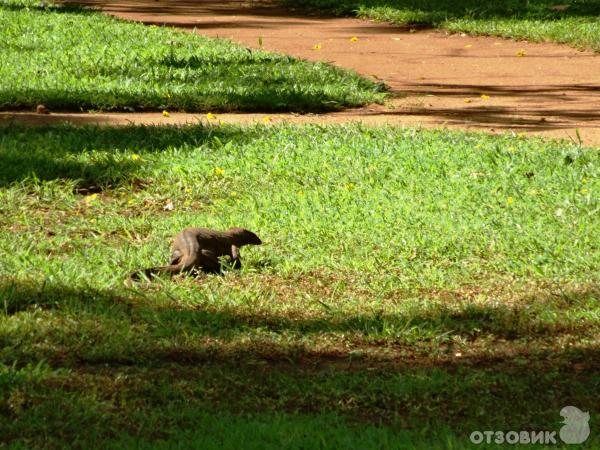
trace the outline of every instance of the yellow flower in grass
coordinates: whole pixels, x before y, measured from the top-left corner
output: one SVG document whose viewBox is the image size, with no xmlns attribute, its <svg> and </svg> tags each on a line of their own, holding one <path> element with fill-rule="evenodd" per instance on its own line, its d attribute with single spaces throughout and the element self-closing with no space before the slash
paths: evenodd
<svg viewBox="0 0 600 450">
<path fill-rule="evenodd" d="M 215 115 L 210 112 L 206 114 L 206 118 L 209 120 L 213 120 L 217 117 Z"/>
<path fill-rule="evenodd" d="M 141 158 L 139 154 L 132 154 L 131 157 L 132 160 L 135 161 L 140 160 L 140 158 Z"/>
<path fill-rule="evenodd" d="M 510 196 L 508 198 L 507 196 L 506 202 L 509 206 L 510 205 L 514 203 L 514 198 Z"/>
<path fill-rule="evenodd" d="M 223 168 L 217 167 L 214 170 L 215 175 L 219 177 L 223 176 L 225 174 L 225 170 Z"/>
<path fill-rule="evenodd" d="M 170 113 L 167 110 L 163 110 L 162 113 L 163 116 L 166 117 L 170 117 Z"/>
<path fill-rule="evenodd" d="M 86 197 L 85 200 L 86 203 L 90 203 L 96 200 L 98 196 L 97 192 Z"/>
<path fill-rule="evenodd" d="M 588 189 L 584 188 L 580 190 L 580 193 L 584 195 L 588 193 Z"/>
<path fill-rule="evenodd" d="M 271 120 L 271 117 L 267 116 L 265 117 L 261 120 L 265 123 L 267 123 L 271 122 L 272 118 Z"/>
</svg>

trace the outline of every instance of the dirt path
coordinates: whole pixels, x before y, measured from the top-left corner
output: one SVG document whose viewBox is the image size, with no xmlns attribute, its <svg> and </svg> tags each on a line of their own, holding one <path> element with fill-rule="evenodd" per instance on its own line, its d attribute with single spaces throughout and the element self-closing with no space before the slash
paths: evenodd
<svg viewBox="0 0 600 450">
<path fill-rule="evenodd" d="M 600 146 L 600 55 L 553 44 L 536 44 L 485 37 L 450 35 L 440 32 L 407 30 L 395 26 L 353 19 L 308 17 L 267 3 L 211 0 L 181 1 L 120 1 L 82 0 L 84 4 L 100 7 L 109 14 L 150 24 L 177 26 L 201 34 L 228 38 L 257 49 L 261 37 L 264 49 L 287 53 L 304 59 L 328 61 L 385 82 L 399 96 L 386 104 L 324 115 L 303 115 L 279 114 L 269 115 L 274 121 L 311 122 L 325 123 L 358 120 L 366 122 L 449 127 L 533 133 L 556 137 L 574 137 L 578 128 L 585 144 Z M 37 122 L 68 119 L 76 122 L 123 123 L 178 123 L 196 121 L 202 114 L 173 114 L 168 119 L 156 114 L 55 114 L 48 116 L 3 113 L 0 121 L 17 119 Z M 266 114 L 223 114 L 218 117 L 225 122 L 262 120 Z M 320 50 L 312 49 L 320 43 Z"/>
</svg>

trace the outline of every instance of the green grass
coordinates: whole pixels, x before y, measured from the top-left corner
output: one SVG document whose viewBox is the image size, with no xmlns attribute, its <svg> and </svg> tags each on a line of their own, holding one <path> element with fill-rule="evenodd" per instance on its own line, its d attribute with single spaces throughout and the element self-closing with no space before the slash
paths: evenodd
<svg viewBox="0 0 600 450">
<path fill-rule="evenodd" d="M 599 430 L 600 292 L 599 149 L 559 142 L 458 132 L 366 127 L 218 126 L 101 128 L 62 126 L 31 128 L 15 126 L 0 129 L 0 255 L 0 340 L 0 440 L 24 447 L 191 448 L 333 448 L 471 448 L 468 437 L 473 430 L 559 430 L 561 407 L 572 404 L 591 414 L 590 429 Z M 123 283 L 129 270 L 166 263 L 170 238 L 181 228 L 192 225 L 219 228 L 242 225 L 258 233 L 266 245 L 243 249 L 244 270 L 222 276 L 164 279 L 128 288 Z M 593 430 L 587 445 L 600 445 L 598 434 Z"/>
<path fill-rule="evenodd" d="M 450 0 L 299 0 L 288 4 L 336 14 L 355 14 L 360 17 L 410 26 L 432 26 L 455 32 L 489 35 L 537 42 L 550 41 L 567 44 L 579 48 L 588 48 L 600 52 L 600 0 L 567 0 L 563 1 L 545 0 L 510 1 Z"/>
<path fill-rule="evenodd" d="M 281 55 L 248 49 L 228 41 L 208 38 L 172 29 L 129 23 L 88 10 L 74 7 L 40 6 L 38 1 L 0 0 L 0 28 L 2 35 L 0 47 L 0 109 L 34 108 L 40 103 L 53 110 L 174 110 L 197 111 L 327 111 L 379 101 L 384 97 L 380 86 L 360 77 L 356 74 L 325 63 L 312 63 Z"/>
</svg>

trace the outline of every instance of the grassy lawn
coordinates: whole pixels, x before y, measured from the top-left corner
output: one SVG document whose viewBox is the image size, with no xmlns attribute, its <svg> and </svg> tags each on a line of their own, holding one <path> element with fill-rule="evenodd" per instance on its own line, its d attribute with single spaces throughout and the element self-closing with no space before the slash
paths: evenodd
<svg viewBox="0 0 600 450">
<path fill-rule="evenodd" d="M 382 87 L 351 72 L 323 63 L 310 63 L 282 55 L 259 51 L 252 51 L 228 41 L 212 39 L 166 28 L 149 27 L 112 18 L 93 11 L 71 7 L 41 6 L 38 0 L 0 0 L 0 109 L 32 109 L 41 103 L 53 110 L 120 110 L 124 111 L 157 110 L 214 111 L 324 111 L 365 104 L 383 99 Z"/>
<path fill-rule="evenodd" d="M 559 430 L 561 407 L 571 404 L 591 413 L 589 448 L 600 445 L 597 400 L 600 395 L 600 202 L 600 149 L 518 137 L 393 128 L 258 126 L 81 128 L 65 126 L 37 128 L 0 127 L 0 230 L 0 358 L 0 441 L 25 447 L 182 448 L 323 448 L 469 448 L 469 434 L 476 430 Z M 165 279 L 129 288 L 122 284 L 129 270 L 166 263 L 170 238 L 183 226 L 244 227 L 257 232 L 266 245 L 243 249 L 244 270 L 223 276 Z"/>
<path fill-rule="evenodd" d="M 301 6 L 336 14 L 355 14 L 361 17 L 411 26 L 430 26 L 442 28 L 454 32 L 463 32 L 488 35 L 539 42 L 546 41 L 565 43 L 578 48 L 588 48 L 600 52 L 600 0 L 567 0 L 563 1 L 549 0 L 509 0 L 503 1 L 483 0 L 295 0 L 287 2 L 296 7 Z"/>
</svg>

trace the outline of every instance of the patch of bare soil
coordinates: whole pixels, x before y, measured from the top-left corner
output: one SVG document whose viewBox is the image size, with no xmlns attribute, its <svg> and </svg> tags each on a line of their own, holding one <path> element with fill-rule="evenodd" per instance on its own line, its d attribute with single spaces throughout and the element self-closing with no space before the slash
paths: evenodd
<svg viewBox="0 0 600 450">
<path fill-rule="evenodd" d="M 298 11 L 284 9 L 269 1 L 222 1 L 210 0 L 166 1 L 121 0 L 117 1 L 83 0 L 78 3 L 100 8 L 109 14 L 149 24 L 175 26 L 198 34 L 231 39 L 253 48 L 259 48 L 259 37 L 263 49 L 280 52 L 315 61 L 328 61 L 386 83 L 395 95 L 386 105 L 374 105 L 336 113 L 314 115 L 270 114 L 274 121 L 329 123 L 359 121 L 369 124 L 444 126 L 453 128 L 533 133 L 553 137 L 576 139 L 577 128 L 584 144 L 600 146 L 600 55 L 550 43 L 537 44 L 491 37 L 478 37 L 427 30 L 411 30 L 392 25 L 354 19 L 305 16 Z M 140 123 L 177 123 L 196 122 L 203 114 L 173 114 L 167 119 L 157 114 L 56 114 L 0 113 L 0 123 L 15 120 L 31 123 L 68 120 L 78 123 L 85 122 L 113 124 Z M 264 119 L 265 114 L 223 114 L 218 117 L 225 122 L 251 122 Z"/>
</svg>

